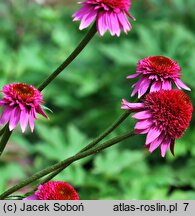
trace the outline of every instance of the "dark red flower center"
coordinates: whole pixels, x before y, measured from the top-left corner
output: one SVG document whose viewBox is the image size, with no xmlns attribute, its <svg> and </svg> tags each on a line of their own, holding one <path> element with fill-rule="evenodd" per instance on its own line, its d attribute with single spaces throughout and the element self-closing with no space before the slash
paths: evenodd
<svg viewBox="0 0 195 216">
<path fill-rule="evenodd" d="M 169 135 L 169 137 L 173 139 L 178 138 L 180 138 L 189 125 L 192 116 L 193 108 L 192 104 L 189 97 L 183 92 L 179 90 L 161 90 L 157 92 L 150 93 L 146 95 L 144 103 L 147 108 L 149 109 L 152 114 L 152 118 L 154 123 L 156 127 L 163 131 L 164 131 L 165 135 Z"/>
<path fill-rule="evenodd" d="M 34 88 L 24 83 L 20 83 L 22 84 L 13 84 L 12 89 L 13 87 L 13 92 L 19 96 L 23 98 L 33 97 L 35 92 L 35 90 L 33 89 Z"/>
<path fill-rule="evenodd" d="M 130 0 L 95 0 L 97 3 L 106 5 L 106 6 L 114 9 L 129 10 L 130 2 Z"/>
<path fill-rule="evenodd" d="M 180 68 L 178 64 L 174 61 L 166 57 L 162 56 L 152 56 L 148 57 L 148 59 L 152 72 L 158 74 L 158 75 L 173 74 L 180 72 L 181 69 Z"/>
</svg>

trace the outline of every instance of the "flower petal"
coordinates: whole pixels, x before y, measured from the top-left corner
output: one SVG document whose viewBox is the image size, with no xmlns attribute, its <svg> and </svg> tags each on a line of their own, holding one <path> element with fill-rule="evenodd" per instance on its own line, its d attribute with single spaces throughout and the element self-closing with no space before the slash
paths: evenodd
<svg viewBox="0 0 195 216">
<path fill-rule="evenodd" d="M 127 79 L 132 79 L 137 77 L 141 74 L 137 73 L 135 74 L 134 74 L 127 76 Z"/>
<path fill-rule="evenodd" d="M 9 123 L 9 128 L 11 132 L 17 125 L 20 119 L 21 110 L 20 109 L 18 106 L 16 106 L 11 113 Z"/>
<path fill-rule="evenodd" d="M 140 87 L 138 91 L 138 98 L 139 98 L 144 95 L 149 87 L 150 83 L 150 80 L 147 78 L 145 78 L 145 80 L 144 78 L 140 84 Z"/>
<path fill-rule="evenodd" d="M 146 78 L 143 76 L 131 87 L 135 87 L 134 88 L 132 92 L 131 96 L 133 96 L 139 91 L 141 82 Z"/>
<path fill-rule="evenodd" d="M 0 125 L 3 125 L 9 121 L 11 113 L 13 109 L 14 108 L 10 106 L 6 106 L 0 118 Z"/>
<path fill-rule="evenodd" d="M 159 91 L 162 87 L 162 85 L 160 81 L 154 81 L 152 85 L 151 84 L 150 92 L 154 92 Z"/>
<path fill-rule="evenodd" d="M 149 152 L 153 152 L 157 147 L 158 149 L 158 147 L 162 142 L 164 138 L 164 134 L 162 134 L 154 140 L 150 145 L 149 148 Z"/>
<path fill-rule="evenodd" d="M 111 26 L 108 26 L 106 25 L 107 13 L 103 12 L 105 11 L 100 11 L 97 16 L 97 29 L 100 36 L 103 36 L 105 33 L 108 27 L 108 29 L 111 29 Z"/>
<path fill-rule="evenodd" d="M 152 127 L 149 131 L 146 138 L 146 145 L 150 144 L 152 142 L 158 137 L 160 137 L 158 136 L 162 133 L 161 132 L 158 128 L 154 127 Z"/>
<path fill-rule="evenodd" d="M 124 109 L 137 110 L 139 110 L 145 107 L 146 106 L 142 103 L 130 103 L 124 99 L 122 99 L 122 104 L 125 105 L 120 108 Z"/>
<path fill-rule="evenodd" d="M 131 30 L 132 27 L 125 14 L 121 12 L 117 14 L 118 19 L 121 27 L 125 33 L 126 33 Z"/>
<path fill-rule="evenodd" d="M 109 12 L 109 14 L 104 12 L 105 14 L 105 16 L 103 16 L 105 24 L 107 25 L 107 27 L 109 30 L 112 36 L 114 36 L 116 34 L 118 36 L 120 36 L 120 29 L 119 22 L 117 18 L 117 16 L 115 12 Z M 109 22 L 105 22 L 108 21 L 109 18 Z M 110 23 L 109 24 L 109 25 L 106 24 Z"/>
<path fill-rule="evenodd" d="M 140 130 L 136 129 L 135 128 L 134 133 L 137 134 L 147 134 L 149 132 L 150 128 L 146 128 L 148 129 L 138 129 Z"/>
<path fill-rule="evenodd" d="M 20 125 L 23 133 L 24 133 L 26 128 L 28 124 L 29 113 L 28 113 L 27 109 L 23 109 L 21 112 L 20 119 Z"/>
<path fill-rule="evenodd" d="M 152 116 L 151 112 L 149 110 L 146 110 L 138 112 L 131 117 L 134 118 L 140 120 L 151 118 Z"/>
<path fill-rule="evenodd" d="M 164 157 L 166 153 L 168 148 L 169 148 L 171 142 L 171 138 L 167 138 L 167 136 L 163 141 L 161 145 L 161 156 Z"/>
<path fill-rule="evenodd" d="M 171 90 L 172 84 L 171 86 L 171 81 L 167 80 L 164 80 L 162 83 L 162 89 L 167 90 Z"/>
<path fill-rule="evenodd" d="M 44 112 L 41 107 L 42 106 L 37 106 L 36 108 L 36 112 L 48 119 L 48 117 Z"/>
<path fill-rule="evenodd" d="M 81 30 L 82 30 L 88 27 L 95 19 L 97 15 L 97 11 L 95 10 L 91 10 L 83 16 L 81 20 L 81 22 L 79 28 Z"/>
<path fill-rule="evenodd" d="M 140 130 L 149 128 L 153 123 L 154 122 L 148 119 L 146 119 L 144 120 L 138 121 L 135 126 L 134 128 Z"/>
<path fill-rule="evenodd" d="M 33 195 L 27 197 L 22 200 L 39 200 L 38 196 L 37 196 L 33 194 Z"/>
<path fill-rule="evenodd" d="M 182 79 L 176 78 L 174 81 L 174 82 L 178 89 L 181 89 L 182 88 L 186 90 L 191 91 L 191 89 L 180 80 Z"/>
<path fill-rule="evenodd" d="M 34 109 L 31 109 L 29 115 L 29 123 L 31 131 L 32 133 L 34 129 L 34 120 L 36 117 Z"/>
<path fill-rule="evenodd" d="M 170 147 L 171 152 L 174 157 L 174 152 L 175 140 L 171 140 Z"/>
<path fill-rule="evenodd" d="M 94 7 L 89 5 L 84 5 L 84 6 L 80 8 L 77 12 L 76 12 L 71 16 L 74 18 L 73 21 L 77 21 L 82 20 L 83 17 L 87 15 L 86 14 L 88 15 L 91 11 L 94 11 Z"/>
</svg>

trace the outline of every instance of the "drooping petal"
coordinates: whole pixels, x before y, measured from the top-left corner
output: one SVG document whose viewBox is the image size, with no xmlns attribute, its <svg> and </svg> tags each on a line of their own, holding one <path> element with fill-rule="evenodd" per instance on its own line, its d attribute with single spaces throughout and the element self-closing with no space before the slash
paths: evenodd
<svg viewBox="0 0 195 216">
<path fill-rule="evenodd" d="M 164 134 L 162 134 L 154 140 L 149 146 L 149 152 L 153 152 L 157 147 L 158 149 L 158 145 L 159 147 L 160 145 L 164 139 Z"/>
<path fill-rule="evenodd" d="M 117 16 L 121 26 L 122 26 L 122 28 L 124 31 L 126 33 L 131 30 L 132 27 L 127 18 L 125 14 L 121 12 L 122 13 L 118 13 Z"/>
<path fill-rule="evenodd" d="M 176 78 L 174 81 L 174 82 L 178 89 L 181 89 L 182 88 L 186 90 L 191 91 L 191 89 L 180 80 L 182 79 Z"/>
<path fill-rule="evenodd" d="M 37 106 L 36 108 L 36 112 L 48 119 L 48 117 L 44 112 L 41 107 L 42 106 Z"/>
<path fill-rule="evenodd" d="M 20 119 L 20 117 L 21 111 L 19 107 L 15 107 L 11 113 L 9 123 L 9 130 L 12 131 L 17 125 Z"/>
<path fill-rule="evenodd" d="M 151 112 L 149 110 L 146 110 L 138 112 L 131 117 L 134 118 L 140 120 L 151 118 L 152 116 Z"/>
<path fill-rule="evenodd" d="M 169 147 L 171 142 L 171 138 L 167 137 L 163 140 L 163 141 L 161 145 L 161 156 L 164 157 Z"/>
<path fill-rule="evenodd" d="M 6 106 L 0 118 L 0 125 L 4 125 L 5 124 L 9 121 L 11 113 L 13 109 L 14 108 L 10 106 Z"/>
<path fill-rule="evenodd" d="M 113 32 L 114 34 L 112 35 L 117 35 L 119 38 L 120 34 L 120 27 L 119 22 L 117 17 L 118 15 L 116 13 L 112 12 L 111 15 L 112 26 Z"/>
<path fill-rule="evenodd" d="M 106 15 L 105 13 L 101 11 L 101 12 L 98 13 L 97 18 L 97 29 L 100 36 L 103 36 L 105 33 L 107 29 L 107 28 L 111 28 L 111 26 L 107 26 L 105 21 L 106 19 Z"/>
<path fill-rule="evenodd" d="M 161 130 L 157 129 L 159 128 L 153 127 L 149 130 L 149 131 L 146 138 L 146 145 L 150 144 L 152 142 L 158 137 L 159 137 L 160 133 L 161 135 Z"/>
<path fill-rule="evenodd" d="M 29 125 L 32 133 L 34 130 L 34 121 L 36 117 L 35 114 L 34 109 L 31 109 L 29 115 Z"/>
<path fill-rule="evenodd" d="M 135 74 L 134 74 L 127 76 L 127 79 L 132 79 L 137 77 L 141 74 L 137 73 Z"/>
<path fill-rule="evenodd" d="M 150 83 L 150 80 L 147 78 L 145 78 L 145 80 L 144 78 L 140 84 L 140 87 L 138 91 L 138 98 L 139 98 L 144 95 L 149 87 Z"/>
<path fill-rule="evenodd" d="M 135 126 L 134 128 L 140 130 L 146 129 L 150 127 L 153 123 L 151 120 L 146 119 L 144 120 L 138 121 Z"/>
<path fill-rule="evenodd" d="M 6 101 L 3 99 L 1 99 L 0 102 L 0 106 L 2 106 L 6 105 Z"/>
<path fill-rule="evenodd" d="M 20 119 L 20 123 L 23 134 L 24 133 L 28 124 L 29 114 L 27 109 L 23 109 L 21 112 Z"/>
<path fill-rule="evenodd" d="M 157 81 L 153 82 L 152 86 L 151 84 L 150 92 L 154 92 L 159 91 L 162 87 L 162 83 L 160 81 Z"/>
<path fill-rule="evenodd" d="M 167 90 L 171 90 L 171 81 L 167 80 L 164 80 L 162 83 L 162 89 Z"/>
<path fill-rule="evenodd" d="M 150 128 L 146 128 L 148 129 L 138 129 L 140 130 L 136 129 L 135 128 L 134 133 L 137 134 L 147 134 L 149 132 Z"/>
<path fill-rule="evenodd" d="M 82 7 L 76 12 L 72 15 L 74 19 L 72 20 L 75 21 L 82 20 L 84 16 L 88 15 L 91 11 L 94 11 L 94 7 L 90 5 L 87 4 Z"/>
<path fill-rule="evenodd" d="M 171 140 L 170 147 L 171 152 L 173 156 L 175 155 L 174 152 L 175 140 Z"/>
<path fill-rule="evenodd" d="M 95 19 L 97 15 L 97 11 L 93 10 L 89 10 L 89 12 L 84 15 L 81 20 L 81 22 L 79 28 L 81 30 L 82 30 L 88 27 Z"/>
<path fill-rule="evenodd" d="M 134 96 L 139 90 L 141 82 L 146 78 L 142 76 L 132 87 L 134 87 L 133 91 L 132 92 L 131 96 Z"/>
<path fill-rule="evenodd" d="M 122 99 L 122 104 L 125 105 L 120 108 L 124 109 L 126 109 L 129 110 L 127 109 L 134 110 L 139 110 L 145 107 L 143 103 L 130 103 L 124 99 Z"/>
</svg>

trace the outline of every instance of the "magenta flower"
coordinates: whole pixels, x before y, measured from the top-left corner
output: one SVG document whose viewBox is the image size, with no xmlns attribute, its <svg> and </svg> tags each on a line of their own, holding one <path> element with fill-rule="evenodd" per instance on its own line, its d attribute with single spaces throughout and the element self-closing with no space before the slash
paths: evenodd
<svg viewBox="0 0 195 216">
<path fill-rule="evenodd" d="M 138 120 L 134 128 L 136 134 L 147 134 L 145 145 L 149 152 L 153 152 L 158 146 L 161 146 L 161 153 L 162 157 L 164 157 L 169 146 L 171 151 L 174 156 L 174 148 L 175 140 L 181 137 L 189 125 L 192 116 L 193 108 L 192 104 L 189 97 L 183 92 L 179 90 L 160 90 L 160 91 L 147 94 L 141 103 L 130 103 L 123 99 L 122 104 L 124 105 L 120 108 L 127 110 L 138 112 L 131 117 Z"/>
<path fill-rule="evenodd" d="M 37 191 L 32 195 L 28 197 L 24 198 L 24 200 L 78 200 L 80 199 L 77 193 L 73 187 L 69 184 L 65 182 L 57 181 L 52 181 L 38 186 L 38 191 Z"/>
<path fill-rule="evenodd" d="M 132 79 L 137 77 L 140 76 L 142 77 L 132 86 L 134 88 L 132 93 L 131 96 L 134 96 L 137 92 L 138 94 L 138 98 L 139 98 L 144 95 L 147 91 L 148 90 L 151 92 L 159 91 L 160 89 L 169 90 L 172 88 L 172 82 L 175 84 L 178 89 L 182 89 L 182 88 L 190 91 L 190 88 L 183 83 L 180 78 L 181 74 L 181 69 L 178 64 L 174 61 L 166 57 L 162 56 L 150 56 L 138 61 L 138 64 L 136 68 L 136 74 L 131 75 L 126 78 Z"/>
<path fill-rule="evenodd" d="M 19 122 L 23 133 L 24 132 L 29 122 L 29 124 L 32 132 L 33 132 L 34 126 L 34 119 L 37 119 L 36 113 L 38 113 L 46 118 L 48 118 L 46 114 L 43 111 L 40 105 L 43 99 L 41 94 L 36 88 L 31 85 L 30 86 L 24 83 L 16 83 L 12 84 L 9 84 L 5 86 L 4 86 L 2 91 L 4 96 L 4 98 L 0 100 L 0 106 L 3 106 L 4 109 L 0 117 L 0 125 L 3 125 L 9 122 L 9 129 L 10 131 L 14 129 L 17 125 Z"/>
<path fill-rule="evenodd" d="M 97 30 L 100 36 L 103 36 L 106 31 L 109 30 L 112 36 L 115 35 L 119 36 L 120 35 L 120 31 L 122 30 L 126 33 L 131 30 L 131 25 L 128 20 L 127 16 L 134 20 L 135 20 L 130 14 L 128 11 L 130 8 L 131 1 L 129 0 L 85 0 L 84 2 L 80 2 L 83 6 L 74 14 L 73 15 L 73 21 L 77 21 L 79 20 L 81 21 L 79 29 L 81 30 L 87 28 L 95 19 L 96 21 Z"/>
</svg>

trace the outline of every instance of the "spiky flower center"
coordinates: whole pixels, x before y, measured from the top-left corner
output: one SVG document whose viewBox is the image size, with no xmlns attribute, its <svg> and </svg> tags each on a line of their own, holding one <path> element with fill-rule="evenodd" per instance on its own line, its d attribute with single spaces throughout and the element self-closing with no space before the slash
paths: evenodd
<svg viewBox="0 0 195 216">
<path fill-rule="evenodd" d="M 152 56 L 148 57 L 149 64 L 151 68 L 151 70 L 154 74 L 159 75 L 165 75 L 169 74 L 171 75 L 179 72 L 180 70 L 180 69 L 176 62 L 166 57 L 162 56 Z"/>
<path fill-rule="evenodd" d="M 35 93 L 35 91 L 33 87 L 28 85 L 24 83 L 20 83 L 22 84 L 13 84 L 12 89 L 14 93 L 24 99 L 31 97 L 33 97 Z"/>
<path fill-rule="evenodd" d="M 117 9 L 125 10 L 129 10 L 130 4 L 130 0 L 95 0 L 95 2 L 97 2 L 99 4 L 103 4 L 110 8 Z"/>
<path fill-rule="evenodd" d="M 152 114 L 152 118 L 155 125 L 158 128 L 171 138 L 173 139 L 180 138 L 183 134 L 184 132 L 187 128 L 190 122 L 192 116 L 193 108 L 192 104 L 189 97 L 186 94 L 179 90 L 161 90 L 157 92 L 150 93 L 146 95 L 144 103 L 147 109 L 148 108 Z"/>
</svg>

